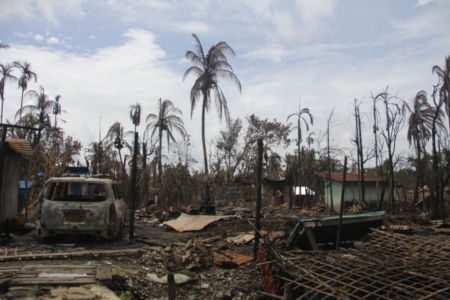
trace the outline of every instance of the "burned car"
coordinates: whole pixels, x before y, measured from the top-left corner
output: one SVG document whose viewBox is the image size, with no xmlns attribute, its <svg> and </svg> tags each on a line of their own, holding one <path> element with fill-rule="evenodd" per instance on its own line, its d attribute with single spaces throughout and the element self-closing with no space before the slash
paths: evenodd
<svg viewBox="0 0 450 300">
<path fill-rule="evenodd" d="M 56 235 L 75 234 L 87 234 L 107 238 L 114 238 L 120 235 L 124 224 L 127 207 L 122 197 L 117 185 L 112 179 L 85 177 L 59 177 L 48 179 L 41 193 L 37 207 L 36 214 L 37 218 L 36 223 L 36 232 L 39 237 L 44 237 Z"/>
</svg>

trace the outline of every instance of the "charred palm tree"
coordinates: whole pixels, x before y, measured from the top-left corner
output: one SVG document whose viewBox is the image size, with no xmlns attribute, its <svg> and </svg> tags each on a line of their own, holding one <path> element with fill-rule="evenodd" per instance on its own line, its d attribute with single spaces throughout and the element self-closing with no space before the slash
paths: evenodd
<svg viewBox="0 0 450 300">
<path fill-rule="evenodd" d="M 12 73 L 14 66 L 15 65 L 9 64 L 0 64 L 0 77 L 1 75 L 0 84 L 0 88 L 1 108 L 0 123 L 3 123 L 3 118 L 4 100 L 5 100 L 4 96 L 6 81 L 15 82 L 19 80 L 12 74 Z"/>
<path fill-rule="evenodd" d="M 125 147 L 130 149 L 130 147 L 124 138 L 124 128 L 120 122 L 115 122 L 108 130 L 105 138 L 106 144 L 105 146 L 109 148 L 116 148 L 119 155 L 119 159 L 121 167 L 122 179 L 122 188 L 126 184 L 124 183 L 126 175 L 125 163 L 122 157 L 122 149 Z"/>
<path fill-rule="evenodd" d="M 445 106 L 445 110 L 448 118 L 449 126 L 449 131 L 450 129 L 450 56 L 449 56 L 445 58 L 445 64 L 444 68 L 442 68 L 438 66 L 437 65 L 432 68 L 432 73 L 436 73 L 441 81 L 441 85 L 439 91 L 439 97 L 443 102 Z"/>
<path fill-rule="evenodd" d="M 228 125 L 230 118 L 227 101 L 223 92 L 219 85 L 219 79 L 226 79 L 230 80 L 241 90 L 241 84 L 227 60 L 227 53 L 235 55 L 234 51 L 226 42 L 222 41 L 212 46 L 206 54 L 204 51 L 202 45 L 197 35 L 192 34 L 196 48 L 195 52 L 188 50 L 184 57 L 194 64 L 184 74 L 183 79 L 192 74 L 196 79 L 190 93 L 191 111 L 191 119 L 198 101 L 201 100 L 202 110 L 202 140 L 205 174 L 207 178 L 208 174 L 208 166 L 205 135 L 205 116 L 211 107 L 211 98 L 214 98 L 220 121 L 223 114 Z M 209 203 L 211 199 L 208 179 L 205 186 L 206 196 L 206 202 Z"/>
<path fill-rule="evenodd" d="M 425 150 L 426 143 L 428 142 L 432 134 L 433 120 L 436 113 L 437 113 L 436 125 L 442 129 L 446 129 L 442 121 L 444 116 L 442 111 L 437 112 L 435 107 L 433 107 L 428 101 L 426 91 L 419 91 L 413 99 L 412 108 L 408 106 L 407 107 L 410 112 L 408 123 L 407 139 L 410 145 L 415 148 L 417 157 L 416 162 L 416 176 L 413 205 L 416 205 L 418 198 L 419 182 L 422 188 L 424 187 L 424 183 L 422 167 L 422 155 Z"/>
<path fill-rule="evenodd" d="M 314 118 L 309 109 L 310 108 L 305 108 L 301 109 L 300 105 L 300 101 L 299 104 L 299 111 L 295 113 L 290 115 L 287 117 L 287 121 L 292 117 L 297 117 L 297 123 L 298 135 L 297 140 L 298 164 L 298 174 L 297 183 L 301 192 L 301 171 L 300 160 L 301 162 L 300 156 L 301 154 L 300 149 L 300 145 L 302 141 L 302 132 L 301 125 L 302 121 L 305 125 L 306 129 L 306 131 L 309 131 L 309 126 L 307 116 L 309 119 L 309 121 L 312 126 L 314 119 Z"/>
<path fill-rule="evenodd" d="M 37 140 L 38 144 L 42 136 L 42 132 L 44 129 L 47 134 L 47 129 L 51 128 L 50 114 L 54 108 L 55 102 L 54 100 L 50 100 L 43 87 L 41 86 L 39 92 L 32 90 L 28 91 L 26 94 L 30 96 L 33 100 L 34 98 L 35 104 L 27 105 L 22 107 L 16 114 L 16 119 L 18 115 L 22 116 L 22 112 L 34 114 L 37 117 L 39 128 Z M 19 117 L 19 122 L 23 121 Z"/>
<path fill-rule="evenodd" d="M 158 177 L 160 184 L 162 181 L 162 147 L 163 133 L 165 132 L 167 140 L 167 151 L 169 151 L 170 142 L 176 142 L 174 135 L 173 136 L 174 131 L 178 132 L 184 140 L 187 134 L 184 125 L 183 120 L 177 115 L 182 115 L 182 111 L 174 106 L 174 105 L 171 101 L 166 99 L 164 101 L 160 98 L 158 102 L 158 115 L 154 114 L 149 114 L 146 119 L 147 125 L 147 131 L 150 132 L 152 137 L 157 133 L 158 133 L 159 148 L 158 153 Z"/>
<path fill-rule="evenodd" d="M 28 86 L 28 82 L 34 79 L 36 83 L 37 81 L 37 74 L 32 71 L 31 70 L 31 63 L 24 61 L 26 62 L 14 62 L 14 66 L 20 69 L 21 71 L 21 75 L 18 80 L 18 86 L 21 90 L 22 91 L 21 98 L 21 104 L 20 106 L 19 123 L 22 118 L 23 99 L 25 91 L 27 90 Z"/>
</svg>

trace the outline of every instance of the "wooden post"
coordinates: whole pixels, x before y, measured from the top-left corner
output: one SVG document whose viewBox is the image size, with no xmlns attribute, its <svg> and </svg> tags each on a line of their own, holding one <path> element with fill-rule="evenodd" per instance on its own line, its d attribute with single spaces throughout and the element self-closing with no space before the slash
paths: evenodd
<svg viewBox="0 0 450 300">
<path fill-rule="evenodd" d="M 345 155 L 344 164 L 343 179 L 342 186 L 341 197 L 340 210 L 339 221 L 337 237 L 336 246 L 336 250 L 339 250 L 340 243 L 341 239 L 342 229 L 342 219 L 344 202 L 345 192 L 346 177 L 347 169 L 347 158 Z"/>
<path fill-rule="evenodd" d="M 168 300 L 175 300 L 176 298 L 176 283 L 174 278 L 174 274 L 172 273 L 168 273 L 167 277 L 168 289 Z"/>
<path fill-rule="evenodd" d="M 291 283 L 289 283 L 285 282 L 284 286 L 283 295 L 283 300 L 292 300 L 292 290 Z"/>
<path fill-rule="evenodd" d="M 262 173 L 262 161 L 263 147 L 263 143 L 262 139 L 258 139 L 257 143 L 258 147 L 257 166 L 257 176 L 256 181 L 257 191 L 257 195 L 255 213 L 255 233 L 254 254 L 254 258 L 256 261 L 257 257 L 257 253 L 259 244 L 259 240 L 260 224 L 261 204 L 262 200 L 261 181 Z"/>
</svg>

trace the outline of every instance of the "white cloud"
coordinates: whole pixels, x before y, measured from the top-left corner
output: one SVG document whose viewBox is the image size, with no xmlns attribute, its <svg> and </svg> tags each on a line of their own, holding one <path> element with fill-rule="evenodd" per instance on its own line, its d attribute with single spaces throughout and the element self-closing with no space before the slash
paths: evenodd
<svg viewBox="0 0 450 300">
<path fill-rule="evenodd" d="M 315 36 L 324 30 L 327 31 L 334 29 L 329 26 L 330 22 L 328 20 L 334 16 L 334 11 L 336 7 L 337 0 L 318 0 L 314 1 L 302 0 L 296 0 L 297 8 L 299 12 L 301 19 L 301 28 L 298 29 L 301 33 L 300 38 L 304 41 L 308 41 L 311 37 Z"/>
<path fill-rule="evenodd" d="M 62 117 L 68 122 L 63 126 L 66 133 L 81 141 L 84 147 L 88 146 L 90 142 L 97 140 L 99 127 L 99 117 L 102 117 L 102 134 L 106 134 L 107 128 L 116 121 L 120 121 L 127 130 L 131 130 L 132 126 L 129 116 L 129 106 L 137 101 L 143 105 L 143 114 L 141 123 L 145 125 L 145 118 L 150 112 L 155 113 L 157 100 L 161 97 L 170 100 L 186 114 L 185 121 L 189 127 L 189 99 L 189 83 L 183 83 L 181 73 L 172 71 L 164 62 L 165 53 L 155 42 L 155 35 L 150 32 L 140 29 L 130 29 L 124 35 L 127 41 L 117 46 L 103 48 L 91 53 L 76 54 L 52 48 L 28 46 L 16 44 L 11 45 L 14 51 L 3 51 L 2 60 L 12 61 L 25 58 L 32 63 L 31 67 L 38 75 L 38 83 L 30 82 L 29 89 L 37 90 L 41 84 L 51 98 L 58 94 L 62 96 L 62 107 L 69 113 Z M 10 86 L 6 86 L 5 116 L 12 121 L 20 100 L 20 94 L 17 89 Z M 197 136 L 192 136 L 193 142 L 201 144 L 201 139 Z M 26 99 L 24 104 L 29 104 L 30 99 Z M 194 131 L 200 131 L 199 124 Z M 144 128 L 142 124 L 140 129 L 142 134 Z M 195 121 L 201 120 L 197 115 Z"/>
<path fill-rule="evenodd" d="M 308 23 L 315 23 L 326 17 L 332 16 L 337 2 L 336 0 L 317 0 L 313 1 L 305 0 L 297 0 L 297 4 L 299 8 L 300 13 L 303 20 Z"/>
<path fill-rule="evenodd" d="M 40 42 L 41 41 L 45 40 L 44 39 L 44 37 L 42 35 L 38 34 L 37 33 L 34 37 L 35 40 Z"/>
<path fill-rule="evenodd" d="M 0 2 L 0 19 L 6 19 L 14 15 L 19 15 L 24 18 L 31 18 L 32 16 L 32 9 L 31 9 L 29 1 L 4 0 L 3 0 L 1 1 Z"/>
<path fill-rule="evenodd" d="M 266 45 L 262 47 L 259 47 L 251 51 L 244 54 L 245 55 L 240 55 L 240 57 L 246 58 L 254 60 L 266 60 L 274 62 L 282 62 L 283 58 L 286 54 L 281 44 L 274 44 L 272 45 Z"/>
<path fill-rule="evenodd" d="M 294 39 L 297 35 L 295 26 L 291 18 L 290 14 L 286 13 L 278 12 L 276 12 L 274 18 L 277 25 L 281 35 L 284 39 L 289 40 L 290 40 Z"/>
<path fill-rule="evenodd" d="M 3 0 L 0 3 L 0 19 L 5 19 L 13 16 L 17 16 L 28 19 L 40 17 L 40 14 L 43 14 L 47 22 L 57 25 L 58 23 L 58 19 L 62 16 L 68 16 L 77 19 L 85 15 L 84 14 L 82 7 L 83 0 L 66 0 L 62 1 L 58 0 L 31 0 L 27 1 Z"/>
<path fill-rule="evenodd" d="M 397 41 L 407 39 L 411 39 L 428 38 L 432 36 L 440 36 L 448 34 L 448 26 L 450 26 L 450 1 L 439 1 L 429 9 L 420 14 L 414 16 L 409 19 L 395 19 L 390 23 L 394 30 L 393 34 L 388 37 L 391 39 Z M 442 22 L 446 23 L 447 27 Z"/>
<path fill-rule="evenodd" d="M 418 3 L 415 5 L 416 7 L 428 5 L 428 4 L 433 2 L 436 0 L 418 0 Z"/>
<path fill-rule="evenodd" d="M 46 40 L 48 44 L 59 44 L 60 42 L 58 38 L 54 37 L 49 37 L 51 38 L 47 38 Z"/>
<path fill-rule="evenodd" d="M 71 22 L 73 31 L 67 33 L 64 26 L 56 33 L 46 24 L 24 29 L 4 40 L 12 46 L 10 50 L 2 51 L 2 61 L 29 60 L 39 77 L 39 82 L 30 84 L 31 90 L 43 85 L 51 97 L 61 93 L 63 109 L 67 110 L 65 132 L 82 141 L 84 147 L 98 139 L 99 117 L 102 116 L 102 135 L 114 121 L 120 121 L 128 131 L 132 125 L 129 119 L 129 106 L 137 101 L 143 105 L 143 117 L 155 111 L 158 98 L 169 99 L 184 112 L 184 122 L 190 136 L 194 155 L 201 163 L 202 153 L 200 130 L 200 111 L 198 106 L 191 121 L 190 114 L 189 92 L 194 80 L 193 76 L 182 81 L 183 72 L 191 65 L 183 57 L 186 50 L 195 48 L 189 33 L 198 33 L 205 48 L 220 40 L 227 41 L 236 52 L 236 58 L 230 58 L 230 62 L 243 87 L 242 94 L 231 84 L 224 80 L 220 82 L 227 99 L 232 118 L 241 118 L 254 113 L 259 117 L 284 122 L 287 116 L 298 109 L 298 99 L 302 98 L 302 107 L 310 108 L 316 120 L 311 130 L 318 134 L 325 131 L 325 117 L 336 107 L 334 119 L 340 124 L 332 133 L 336 143 L 340 141 L 343 148 L 354 131 L 349 122 L 349 101 L 366 97 L 372 92 L 377 93 L 389 85 L 391 93 L 397 93 L 407 101 L 420 89 L 429 91 L 436 78 L 431 73 L 431 67 L 436 64 L 442 65 L 450 47 L 447 30 L 450 18 L 449 0 L 437 1 L 416 7 L 411 3 L 400 2 L 398 11 L 389 10 L 390 4 L 368 5 L 362 1 L 357 8 L 370 16 L 381 15 L 384 23 L 368 22 L 365 14 L 349 25 L 347 21 L 351 10 L 337 9 L 337 1 L 298 1 L 297 8 L 289 1 L 262 0 L 181 2 L 177 1 L 128 1 L 110 0 L 92 5 L 85 22 Z M 40 32 L 46 38 L 68 44 L 68 36 L 73 36 L 76 47 L 71 48 L 26 46 L 38 35 L 28 32 Z M 12 118 L 20 100 L 20 94 L 15 86 L 6 86 L 5 110 L 7 118 Z M 207 142 L 216 137 L 224 123 L 219 123 L 213 106 L 207 117 Z M 62 14 L 54 1 L 50 1 L 48 16 L 63 24 Z M 102 25 L 93 30 L 86 25 L 99 25 L 95 9 L 102 9 Z M 191 13 L 197 4 L 200 8 L 198 14 Z M 24 2 L 28 8 L 39 2 Z M 133 24 L 134 29 L 127 29 L 123 24 Z M 22 23 L 35 24 L 35 20 Z M 370 111 L 370 107 L 365 107 L 364 112 Z M 153 28 L 151 32 L 141 28 Z M 92 43 L 98 48 L 89 48 Z"/>
<path fill-rule="evenodd" d="M 209 32 L 209 27 L 207 24 L 200 22 L 194 21 L 192 22 L 180 23 L 176 23 L 172 26 L 176 31 L 183 32 L 191 34 L 192 33 L 201 34 Z"/>
</svg>

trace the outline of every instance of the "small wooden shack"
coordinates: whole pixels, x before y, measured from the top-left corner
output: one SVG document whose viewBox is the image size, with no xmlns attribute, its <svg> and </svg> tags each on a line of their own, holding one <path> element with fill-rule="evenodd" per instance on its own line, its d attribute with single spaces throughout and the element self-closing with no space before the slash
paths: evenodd
<svg viewBox="0 0 450 300">
<path fill-rule="evenodd" d="M 19 212 L 19 201 L 18 203 L 19 189 L 18 185 L 20 173 L 20 165 L 22 158 L 30 155 L 32 151 L 31 145 L 29 141 L 22 139 L 6 139 L 5 142 L 0 145 L 0 180 L 1 184 L 0 189 L 0 223 L 1 227 L 5 226 L 8 220 L 10 221 L 18 216 Z"/>
<path fill-rule="evenodd" d="M 285 182 L 287 180 L 272 180 L 268 178 L 264 178 L 262 182 L 262 207 L 268 207 L 270 206 L 275 207 L 281 204 L 286 203 L 290 203 L 291 199 L 291 186 Z"/>
</svg>

